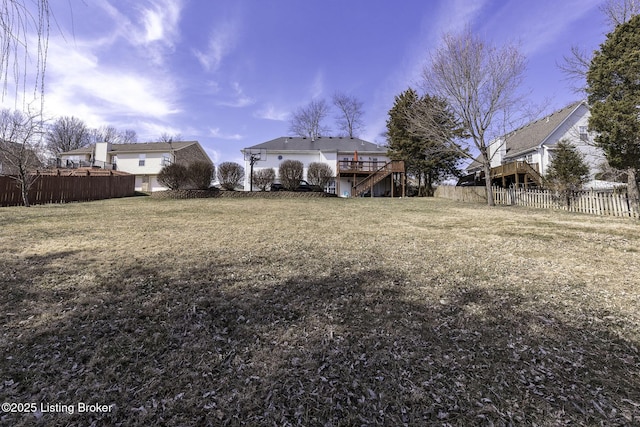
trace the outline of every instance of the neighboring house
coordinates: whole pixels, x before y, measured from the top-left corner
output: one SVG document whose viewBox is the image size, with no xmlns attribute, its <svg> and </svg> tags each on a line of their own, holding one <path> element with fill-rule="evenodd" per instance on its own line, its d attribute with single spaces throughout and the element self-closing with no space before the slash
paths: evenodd
<svg viewBox="0 0 640 427">
<path fill-rule="evenodd" d="M 104 142 L 63 153 L 59 157 L 59 167 L 76 167 L 91 166 L 128 172 L 135 175 L 135 190 L 148 192 L 166 190 L 167 188 L 160 184 L 157 179 L 157 175 L 165 165 L 175 163 L 188 164 L 195 161 L 203 161 L 213 163 L 197 141 L 180 141 L 176 142 L 162 142 L 119 144 L 113 144 Z"/>
<path fill-rule="evenodd" d="M 489 148 L 491 159 L 491 174 L 494 184 L 502 187 L 517 186 L 540 186 L 542 178 L 546 173 L 558 142 L 564 140 L 570 142 L 584 157 L 585 162 L 590 168 L 590 182 L 585 186 L 594 188 L 601 183 L 594 179 L 600 165 L 605 159 L 603 152 L 594 146 L 594 135 L 588 131 L 589 108 L 585 100 L 573 104 L 513 131 L 502 137 L 492 141 Z M 469 184 L 475 182 L 479 185 L 484 185 L 484 174 L 481 164 L 476 160 L 469 165 L 466 170 L 469 175 L 461 179 L 460 183 Z"/>
<path fill-rule="evenodd" d="M 280 163 L 286 160 L 297 160 L 303 163 L 305 180 L 309 165 L 315 162 L 324 163 L 330 166 L 333 172 L 334 177 L 324 190 L 345 197 L 364 195 L 379 196 L 392 196 L 404 194 L 404 162 L 391 161 L 387 155 L 387 148 L 358 138 L 342 137 L 319 137 L 314 139 L 303 137 L 281 137 L 241 150 L 245 158 L 245 176 L 244 187 L 246 191 L 250 191 L 250 158 L 251 154 L 262 158 L 254 163 L 254 172 L 267 168 L 274 168 L 277 177 Z"/>
<path fill-rule="evenodd" d="M 0 141 L 0 175 L 17 175 L 21 166 L 28 171 L 33 171 L 44 167 L 39 155 L 32 147 L 26 146 L 13 142 Z"/>
</svg>

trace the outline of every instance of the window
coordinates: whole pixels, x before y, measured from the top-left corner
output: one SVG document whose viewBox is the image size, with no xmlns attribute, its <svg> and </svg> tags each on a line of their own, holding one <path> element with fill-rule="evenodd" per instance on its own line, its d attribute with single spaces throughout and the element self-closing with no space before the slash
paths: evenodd
<svg viewBox="0 0 640 427">
<path fill-rule="evenodd" d="M 144 154 L 140 154 L 139 157 L 139 166 L 143 167 L 144 166 L 145 166 L 146 155 Z"/>
<path fill-rule="evenodd" d="M 325 188 L 325 191 L 328 193 L 332 194 L 336 194 L 336 181 L 331 179 Z"/>
<path fill-rule="evenodd" d="M 527 154 L 526 157 L 526 162 L 530 164 L 533 163 L 533 154 Z"/>
<path fill-rule="evenodd" d="M 587 126 L 579 126 L 579 130 L 580 140 L 586 142 L 588 142 L 589 137 L 588 136 L 588 131 Z"/>
<path fill-rule="evenodd" d="M 167 166 L 171 164 L 171 157 L 170 153 L 163 153 L 162 156 L 162 166 Z"/>
</svg>

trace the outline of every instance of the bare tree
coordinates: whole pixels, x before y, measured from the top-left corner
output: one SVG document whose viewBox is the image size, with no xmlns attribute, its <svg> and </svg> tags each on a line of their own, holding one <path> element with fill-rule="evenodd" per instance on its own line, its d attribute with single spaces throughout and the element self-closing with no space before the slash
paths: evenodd
<svg viewBox="0 0 640 427">
<path fill-rule="evenodd" d="M 588 53 L 580 47 L 574 45 L 571 48 L 569 54 L 563 56 L 563 62 L 556 64 L 566 76 L 568 80 L 574 82 L 574 92 L 583 93 L 585 88 L 585 78 L 592 58 L 592 54 Z"/>
<path fill-rule="evenodd" d="M 569 54 L 563 56 L 563 62 L 557 65 L 560 69 L 566 75 L 568 80 L 575 82 L 575 88 L 576 92 L 584 93 L 585 89 L 586 76 L 593 57 L 593 53 L 585 51 L 584 49 L 574 45 L 572 46 Z M 608 26 L 609 31 L 613 31 L 617 26 L 626 22 L 636 15 L 640 14 L 640 0 L 607 0 L 599 8 L 604 15 Z"/>
<path fill-rule="evenodd" d="M 42 124 L 37 114 L 2 109 L 0 113 L 0 173 L 9 176 L 14 179 L 21 192 L 24 206 L 30 207 L 28 195 L 29 190 L 37 179 L 37 174 L 32 173 L 42 165 L 40 154 L 41 149 L 40 145 Z"/>
<path fill-rule="evenodd" d="M 126 129 L 118 132 L 118 143 L 125 144 L 137 143 L 137 132 L 134 130 L 130 129 Z"/>
<path fill-rule="evenodd" d="M 108 142 L 112 143 L 116 142 L 118 136 L 118 132 L 116 128 L 112 126 L 102 126 L 98 128 L 94 128 L 90 130 L 91 139 L 92 143 L 101 142 Z"/>
<path fill-rule="evenodd" d="M 487 44 L 467 27 L 463 32 L 457 35 L 448 34 L 443 37 L 443 45 L 432 54 L 430 63 L 423 71 L 423 79 L 427 91 L 447 101 L 455 117 L 479 153 L 479 159 L 484 171 L 488 205 L 495 205 L 491 184 L 491 155 L 489 145 L 493 139 L 504 134 L 512 113 L 519 101 L 517 90 L 521 84 L 526 66 L 525 58 L 516 46 L 508 45 L 498 48 Z"/>
<path fill-rule="evenodd" d="M 123 131 L 119 130 L 113 126 L 103 126 L 90 130 L 90 140 L 92 143 L 101 142 L 108 142 L 114 144 L 125 144 L 137 142 L 137 133 L 133 130 L 128 129 Z"/>
<path fill-rule="evenodd" d="M 605 4 L 601 5 L 600 9 L 606 17 L 607 22 L 612 30 L 619 25 L 627 22 L 634 16 L 640 14 L 640 0 L 606 0 Z"/>
<path fill-rule="evenodd" d="M 308 137 L 314 140 L 319 137 L 330 132 L 329 128 L 323 125 L 323 121 L 329 113 L 329 107 L 324 99 L 312 100 L 307 106 L 299 108 L 293 115 L 290 122 L 290 132 L 298 136 L 304 137 Z"/>
<path fill-rule="evenodd" d="M 56 155 L 90 145 L 90 131 L 83 121 L 75 117 L 64 116 L 57 119 L 46 131 L 45 138 L 47 147 L 51 153 Z"/>
<path fill-rule="evenodd" d="M 0 43 L 0 77 L 2 84 L 2 100 L 8 94 L 10 79 L 15 86 L 15 93 L 16 101 L 21 90 L 26 96 L 29 80 L 33 81 L 34 98 L 38 92 L 43 95 L 44 89 L 44 76 L 48 45 L 50 9 L 48 0 L 2 0 L 0 12 L 0 29 L 2 33 L 2 43 Z M 30 64 L 35 64 L 35 73 L 30 77 L 27 68 Z"/>
<path fill-rule="evenodd" d="M 332 101 L 338 110 L 338 114 L 336 117 L 336 124 L 340 133 L 351 138 L 358 136 L 359 132 L 364 128 L 363 119 L 362 119 L 364 112 L 362 108 L 363 103 L 356 98 L 342 93 L 336 92 L 333 96 Z"/>
<path fill-rule="evenodd" d="M 170 134 L 167 132 L 163 132 L 159 137 L 157 142 L 171 143 L 175 142 L 182 141 L 182 135 L 178 133 L 174 134 Z"/>
</svg>

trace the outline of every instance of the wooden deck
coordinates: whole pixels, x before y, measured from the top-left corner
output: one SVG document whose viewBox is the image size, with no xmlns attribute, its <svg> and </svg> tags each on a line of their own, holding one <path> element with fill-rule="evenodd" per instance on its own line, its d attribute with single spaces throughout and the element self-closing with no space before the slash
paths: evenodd
<svg viewBox="0 0 640 427">
<path fill-rule="evenodd" d="M 402 183 L 400 193 L 403 197 L 405 194 L 405 188 L 404 181 L 405 167 L 403 161 L 391 161 L 387 162 L 373 161 L 338 161 L 338 175 L 342 177 L 346 176 L 353 178 L 352 195 L 356 197 L 369 192 L 373 198 L 373 187 L 378 183 L 390 176 L 392 177 L 391 194 L 392 197 L 396 195 L 394 189 L 393 180 L 396 176 Z"/>
<path fill-rule="evenodd" d="M 527 188 L 530 186 L 542 186 L 542 177 L 539 171 L 539 165 L 536 163 L 528 163 L 525 161 L 514 161 L 492 168 L 491 173 L 492 181 L 500 183 L 503 188 L 513 185 L 517 187 L 523 186 Z"/>
</svg>

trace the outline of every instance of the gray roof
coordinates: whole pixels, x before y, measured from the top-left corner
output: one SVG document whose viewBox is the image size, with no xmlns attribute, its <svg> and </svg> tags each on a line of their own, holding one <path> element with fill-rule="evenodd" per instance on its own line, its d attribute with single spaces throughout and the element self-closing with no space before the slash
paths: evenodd
<svg viewBox="0 0 640 427">
<path fill-rule="evenodd" d="M 557 129 L 582 105 L 588 108 L 585 101 L 578 101 L 535 121 L 529 123 L 509 133 L 504 136 L 505 140 L 506 155 L 504 160 L 509 159 L 516 158 L 535 149 L 545 142 L 553 133 Z M 480 155 L 465 168 L 468 172 L 482 167 L 480 160 Z"/>
<path fill-rule="evenodd" d="M 506 158 L 513 158 L 538 147 L 576 110 L 585 101 L 579 101 L 538 120 L 530 123 L 510 133 L 505 136 Z"/>
<path fill-rule="evenodd" d="M 177 141 L 172 143 L 164 142 L 132 143 L 128 144 L 112 144 L 109 153 L 124 153 L 165 152 L 173 150 L 179 150 L 198 143 L 197 141 Z M 92 144 L 92 145 L 69 151 L 61 154 L 69 155 L 68 154 L 74 155 L 77 154 L 92 154 L 96 144 Z"/>
<path fill-rule="evenodd" d="M 342 137 L 321 137 L 313 139 L 304 137 L 281 137 L 243 149 L 242 152 L 249 150 L 265 149 L 268 151 L 321 151 L 344 152 L 354 152 L 352 151 L 364 152 L 387 153 L 387 148 L 358 138 Z"/>
</svg>

